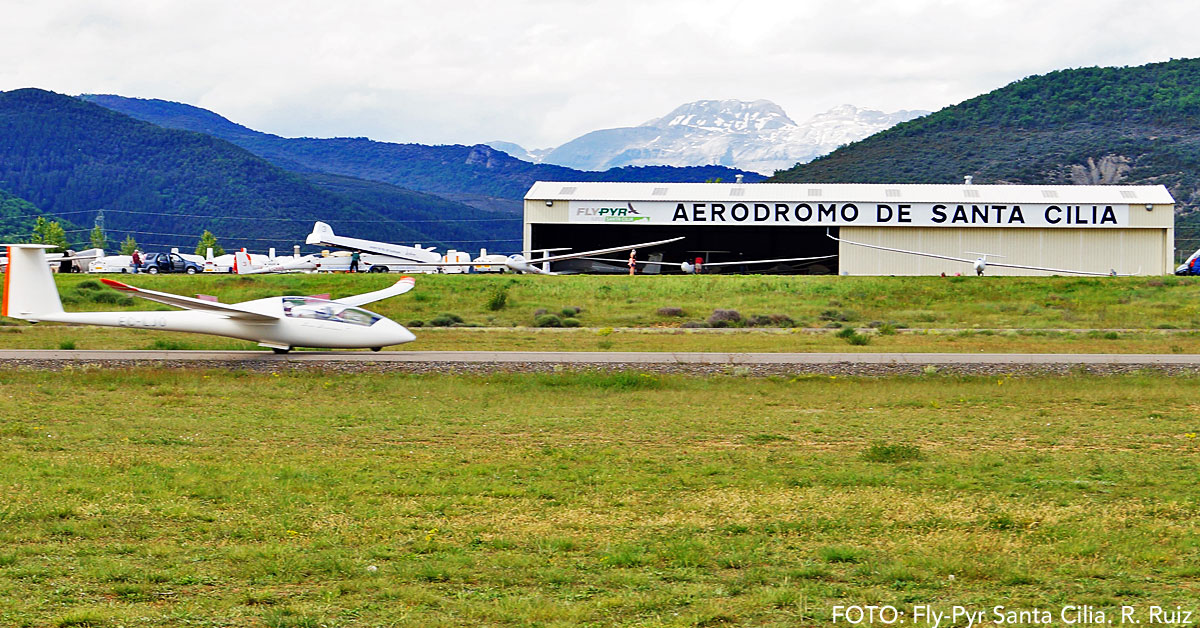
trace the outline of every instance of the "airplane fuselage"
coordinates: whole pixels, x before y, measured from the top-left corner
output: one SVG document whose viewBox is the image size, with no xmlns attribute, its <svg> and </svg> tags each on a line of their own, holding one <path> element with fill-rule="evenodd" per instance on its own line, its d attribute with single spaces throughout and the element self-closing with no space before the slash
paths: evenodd
<svg viewBox="0 0 1200 628">
<path fill-rule="evenodd" d="M 339 304 L 310 297 L 273 297 L 237 304 L 247 309 L 269 314 L 285 313 L 284 304 L 290 299 L 301 305 L 291 311 L 298 312 L 304 307 L 303 316 L 285 315 L 276 320 L 264 321 L 240 320 L 217 313 L 195 310 L 171 311 L 93 312 L 63 312 L 41 315 L 32 320 L 73 324 L 198 333 L 238 338 L 277 348 L 310 347 L 343 349 L 350 348 L 373 348 L 401 344 L 414 340 L 415 336 L 403 326 L 387 318 L 359 308 L 348 308 Z M 350 313 L 359 320 L 348 320 Z"/>
</svg>

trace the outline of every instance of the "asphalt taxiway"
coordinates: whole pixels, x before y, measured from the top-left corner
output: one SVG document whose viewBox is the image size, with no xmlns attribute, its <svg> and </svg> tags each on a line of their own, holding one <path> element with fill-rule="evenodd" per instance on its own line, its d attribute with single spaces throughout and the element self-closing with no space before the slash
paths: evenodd
<svg viewBox="0 0 1200 628">
<path fill-rule="evenodd" d="M 1172 373 L 1200 372 L 1200 354 L 1033 354 L 1009 353 L 771 353 L 444 351 L 337 352 L 297 351 L 285 355 L 261 351 L 184 351 L 150 350 L 110 351 L 80 350 L 0 350 L 0 368 L 22 368 L 60 370 L 70 368 L 181 368 L 262 370 L 317 369 L 336 371 L 466 372 L 479 373 L 524 371 L 545 372 L 573 369 L 628 370 L 671 373 L 755 375 L 820 373 L 865 375 L 951 373 L 977 374 L 1055 372 L 1119 373 L 1146 370 Z"/>
</svg>

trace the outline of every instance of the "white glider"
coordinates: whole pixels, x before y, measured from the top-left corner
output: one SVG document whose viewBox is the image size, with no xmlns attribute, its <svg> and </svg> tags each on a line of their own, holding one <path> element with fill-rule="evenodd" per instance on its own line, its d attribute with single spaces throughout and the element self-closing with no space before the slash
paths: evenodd
<svg viewBox="0 0 1200 628">
<path fill-rule="evenodd" d="M 65 312 L 45 256 L 46 245 L 17 244 L 8 246 L 9 269 L 4 278 L 4 292 L 0 315 L 27 320 L 209 334 L 250 340 L 283 354 L 296 346 L 339 349 L 366 348 L 379 351 L 382 347 L 410 342 L 416 337 L 401 324 L 357 306 L 406 293 L 414 287 L 414 280 L 407 276 L 385 289 L 335 300 L 304 296 L 271 297 L 231 304 L 227 304 L 139 288 L 105 278 L 101 280 L 104 284 L 137 297 L 185 309 L 181 311 Z"/>
</svg>

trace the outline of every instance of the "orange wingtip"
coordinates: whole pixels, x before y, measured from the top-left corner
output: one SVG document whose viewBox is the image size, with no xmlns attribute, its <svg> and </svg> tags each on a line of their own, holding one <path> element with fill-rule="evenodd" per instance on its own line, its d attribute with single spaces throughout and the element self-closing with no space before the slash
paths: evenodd
<svg viewBox="0 0 1200 628">
<path fill-rule="evenodd" d="M 409 276 L 402 276 L 400 280 L 398 280 L 402 282 L 415 283 L 415 279 L 413 277 Z"/>
<path fill-rule="evenodd" d="M 101 278 L 100 281 L 104 284 L 116 289 L 120 290 L 129 291 L 136 291 L 136 288 L 115 280 L 110 279 L 106 278 Z"/>
</svg>

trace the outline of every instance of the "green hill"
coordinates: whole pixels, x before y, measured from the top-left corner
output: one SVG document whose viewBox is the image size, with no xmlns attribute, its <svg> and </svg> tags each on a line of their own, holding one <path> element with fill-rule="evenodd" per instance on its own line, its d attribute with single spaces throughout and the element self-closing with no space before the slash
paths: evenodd
<svg viewBox="0 0 1200 628">
<path fill-rule="evenodd" d="M 162 128 L 78 99 L 35 89 L 0 92 L 0 187 L 46 213 L 87 226 L 102 209 L 110 241 L 118 241 L 129 233 L 148 248 L 193 247 L 204 228 L 214 232 L 226 248 L 245 246 L 255 250 L 301 243 L 316 219 L 346 225 L 338 231 L 392 241 L 454 246 L 449 240 L 479 241 L 506 240 L 499 248 L 515 249 L 521 228 L 510 221 L 455 222 L 462 218 L 479 218 L 479 210 L 441 199 L 371 184 L 372 194 L 363 193 L 348 182 L 310 181 L 230 143 L 204 134 Z M 67 234 L 76 239 L 86 239 L 86 232 Z"/>
<path fill-rule="evenodd" d="M 1034 76 L 869 137 L 816 160 L 775 174 L 773 182 L 956 183 L 973 174 L 975 183 L 1065 184 L 1164 184 L 1177 200 L 1177 248 L 1191 252 L 1200 242 L 1200 144 L 1200 59 L 1185 59 L 1136 67 L 1075 69 Z"/>
<path fill-rule="evenodd" d="M 197 131 L 227 140 L 269 160 L 276 165 L 297 172 L 321 172 L 387 183 L 452 199 L 486 210 L 501 210 L 520 215 L 524 195 L 535 181 L 660 181 L 699 182 L 720 178 L 731 182 L 740 173 L 747 182 L 762 181 L 764 176 L 721 166 L 681 167 L 656 166 L 616 168 L 601 172 L 584 171 L 548 164 L 532 164 L 487 146 L 401 144 L 373 141 L 366 138 L 286 138 L 256 131 L 230 121 L 210 111 L 189 105 L 161 100 L 128 98 L 114 95 L 82 95 L 82 99 L 164 127 Z"/>
</svg>

